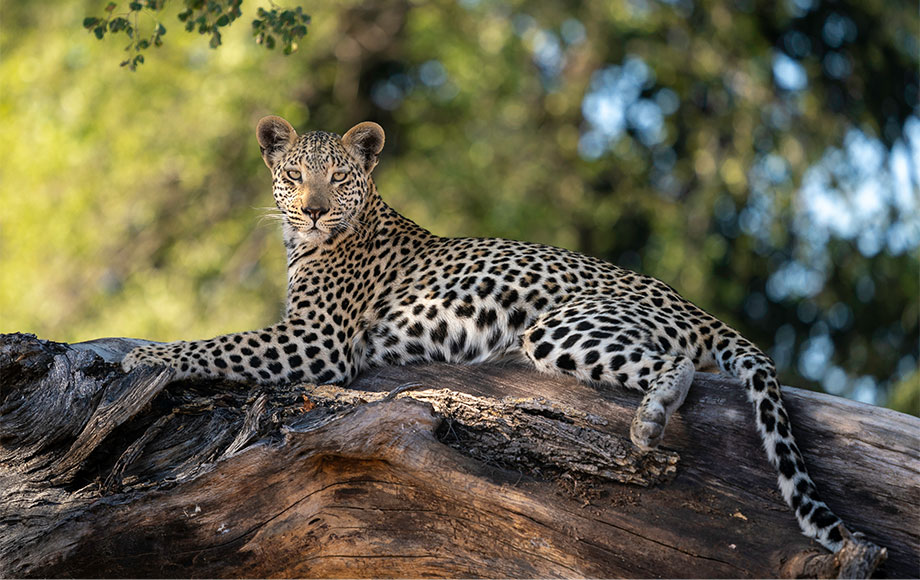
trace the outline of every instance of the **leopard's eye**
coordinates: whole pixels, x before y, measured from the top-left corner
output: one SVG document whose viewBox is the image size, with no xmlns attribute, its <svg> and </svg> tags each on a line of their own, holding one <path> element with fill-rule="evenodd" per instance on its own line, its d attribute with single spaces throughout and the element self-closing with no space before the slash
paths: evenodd
<svg viewBox="0 0 920 580">
<path fill-rule="evenodd" d="M 346 177 L 347 173 L 343 171 L 337 171 L 332 174 L 331 181 L 333 183 L 339 183 L 343 181 Z"/>
<path fill-rule="evenodd" d="M 300 181 L 302 176 L 302 175 L 300 171 L 295 169 L 291 169 L 286 172 L 287 177 L 293 181 Z"/>
</svg>

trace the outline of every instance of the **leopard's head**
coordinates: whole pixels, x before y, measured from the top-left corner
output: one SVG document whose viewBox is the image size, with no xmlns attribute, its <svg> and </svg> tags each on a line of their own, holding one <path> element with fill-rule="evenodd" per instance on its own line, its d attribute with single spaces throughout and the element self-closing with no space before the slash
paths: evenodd
<svg viewBox="0 0 920 580">
<path fill-rule="evenodd" d="M 300 242 L 315 245 L 334 240 L 360 228 L 359 215 L 373 186 L 370 176 L 385 142 L 384 130 L 374 122 L 360 123 L 341 136 L 316 130 L 299 136 L 287 121 L 277 116 L 269 116 L 260 120 L 256 131 L 263 159 L 272 172 L 274 197 L 277 205 L 283 214 L 289 230 Z"/>
</svg>

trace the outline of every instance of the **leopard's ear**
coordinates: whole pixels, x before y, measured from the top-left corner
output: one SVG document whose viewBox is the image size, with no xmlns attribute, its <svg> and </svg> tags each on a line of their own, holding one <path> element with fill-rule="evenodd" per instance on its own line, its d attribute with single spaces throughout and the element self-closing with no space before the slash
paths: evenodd
<svg viewBox="0 0 920 580">
<path fill-rule="evenodd" d="M 385 135 L 382 128 L 374 122 L 367 121 L 358 124 L 349 130 L 342 138 L 342 142 L 347 151 L 360 163 L 367 173 L 371 172 L 377 164 L 379 154 L 383 148 L 385 140 Z"/>
<path fill-rule="evenodd" d="M 273 169 L 281 160 L 283 156 L 296 141 L 297 135 L 292 126 L 283 118 L 276 116 L 266 116 L 259 121 L 257 128 L 257 137 L 263 159 L 269 169 Z"/>
</svg>

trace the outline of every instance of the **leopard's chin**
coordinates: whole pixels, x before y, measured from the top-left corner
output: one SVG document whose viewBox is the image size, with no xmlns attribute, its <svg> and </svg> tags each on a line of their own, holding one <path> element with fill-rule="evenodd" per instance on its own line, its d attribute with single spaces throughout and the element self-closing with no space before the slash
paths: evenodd
<svg viewBox="0 0 920 580">
<path fill-rule="evenodd" d="M 297 228 L 296 231 L 298 238 L 304 243 L 315 245 L 319 244 L 329 239 L 330 235 L 330 232 L 317 228 Z"/>
</svg>

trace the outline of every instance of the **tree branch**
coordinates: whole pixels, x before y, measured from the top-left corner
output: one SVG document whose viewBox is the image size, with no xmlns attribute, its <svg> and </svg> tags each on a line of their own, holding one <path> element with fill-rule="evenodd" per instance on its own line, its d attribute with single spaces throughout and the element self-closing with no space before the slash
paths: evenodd
<svg viewBox="0 0 920 580">
<path fill-rule="evenodd" d="M 805 539 L 775 488 L 775 477 L 762 454 L 739 383 L 699 373 L 686 404 L 673 418 L 662 450 L 642 456 L 624 438 L 637 401 L 630 393 L 602 391 L 516 367 L 463 367 L 447 365 L 379 369 L 362 376 L 350 387 L 291 385 L 270 389 L 217 381 L 168 383 L 169 371 L 140 368 L 126 377 L 114 363 L 137 341 L 110 339 L 68 346 L 17 334 L 0 336 L 0 481 L 7 492 L 0 500 L 0 574 L 10 577 L 373 576 L 568 576 L 769 577 L 779 575 L 869 575 L 885 554 L 858 552 L 868 544 L 858 540 L 835 557 Z M 878 571 L 890 577 L 912 576 L 919 567 L 920 522 L 916 482 L 920 473 L 919 420 L 896 412 L 788 388 L 784 393 L 804 453 L 819 487 L 831 507 L 853 527 L 890 551 Z"/>
</svg>

